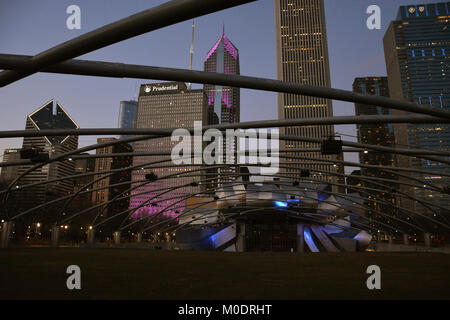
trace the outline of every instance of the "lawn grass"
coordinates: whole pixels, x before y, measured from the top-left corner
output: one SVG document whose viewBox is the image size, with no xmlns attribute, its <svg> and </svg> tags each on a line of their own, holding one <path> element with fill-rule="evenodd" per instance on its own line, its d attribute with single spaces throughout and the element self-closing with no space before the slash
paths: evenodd
<svg viewBox="0 0 450 320">
<path fill-rule="evenodd" d="M 450 255 L 430 253 L 322 253 L 318 254 L 282 253 L 234 253 L 212 252 L 160 251 L 140 249 L 26 248 L 0 250 L 0 299 L 279 299 L 450 299 Z M 67 290 L 66 285 L 66 268 L 70 265 L 77 265 L 81 268 L 82 290 Z M 373 263 L 381 267 L 381 290 L 368 290 L 366 286 L 366 268 Z"/>
</svg>

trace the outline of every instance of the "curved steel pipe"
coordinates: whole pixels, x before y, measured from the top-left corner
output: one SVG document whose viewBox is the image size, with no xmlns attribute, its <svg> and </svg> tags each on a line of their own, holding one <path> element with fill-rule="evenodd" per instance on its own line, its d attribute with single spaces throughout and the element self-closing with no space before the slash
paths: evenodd
<svg viewBox="0 0 450 320">
<path fill-rule="evenodd" d="M 76 60 L 61 62 L 80 55 L 76 52 L 67 55 L 59 61 L 54 60 L 36 71 L 35 63 L 31 64 L 29 60 L 35 61 L 37 57 L 3 55 L 2 63 L 3 67 L 13 65 L 24 69 L 5 71 L 0 76 L 0 87 L 11 82 L 6 79 L 5 74 L 14 81 L 21 79 L 13 76 L 23 74 L 28 75 L 46 68 L 46 72 L 125 78 L 156 79 L 160 80 L 181 81 L 190 83 L 211 84 L 268 91 L 304 95 L 358 103 L 365 105 L 377 105 L 386 108 L 431 115 L 450 120 L 450 112 L 445 110 L 425 107 L 415 103 L 380 96 L 366 95 L 354 92 L 291 82 L 229 74 L 223 74 L 191 70 L 115 63 L 96 61 Z M 60 63 L 55 66 L 49 67 L 55 63 Z"/>
</svg>

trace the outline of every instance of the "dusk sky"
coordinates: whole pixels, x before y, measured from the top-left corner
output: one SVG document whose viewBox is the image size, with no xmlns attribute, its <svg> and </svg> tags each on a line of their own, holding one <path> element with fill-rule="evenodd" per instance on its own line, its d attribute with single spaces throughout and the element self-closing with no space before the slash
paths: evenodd
<svg viewBox="0 0 450 320">
<path fill-rule="evenodd" d="M 33 55 L 94 29 L 165 2 L 161 0 L 129 0 L 125 1 L 109 0 L 0 0 L 0 53 Z M 119 105 L 120 100 L 136 99 L 139 84 L 151 81 L 131 79 L 114 79 L 38 73 L 0 89 L 0 130 L 15 130 L 24 129 L 26 116 L 47 101 L 54 98 L 59 101 L 81 128 L 117 128 Z M 433 3 L 439 1 L 415 0 L 325 0 L 332 87 L 351 91 L 354 78 L 366 76 L 386 76 L 382 39 L 390 21 L 394 19 L 400 5 Z M 276 72 L 273 0 L 262 0 L 195 19 L 195 46 L 193 69 L 202 70 L 205 56 L 220 36 L 224 23 L 226 34 L 239 50 L 241 75 L 276 79 Z M 86 59 L 180 68 L 188 68 L 192 20 L 127 40 L 93 52 L 78 58 Z M 276 93 L 241 89 L 241 121 L 277 119 L 277 106 Z M 66 9 L 71 3 L 81 7 L 81 30 L 69 30 L 66 26 Z M 373 4 L 380 5 L 382 18 L 381 30 L 370 30 L 366 27 L 367 7 Z M 333 101 L 334 115 L 354 115 L 354 107 L 352 103 Z M 0 139 L 0 155 L 7 148 L 21 148 L 21 139 Z M 336 132 L 356 136 L 355 126 L 336 126 Z M 96 137 L 80 137 L 80 146 L 96 143 Z M 348 154 L 346 160 L 357 161 L 357 155 Z M 355 141 L 355 138 L 344 136 L 343 139 Z"/>
</svg>

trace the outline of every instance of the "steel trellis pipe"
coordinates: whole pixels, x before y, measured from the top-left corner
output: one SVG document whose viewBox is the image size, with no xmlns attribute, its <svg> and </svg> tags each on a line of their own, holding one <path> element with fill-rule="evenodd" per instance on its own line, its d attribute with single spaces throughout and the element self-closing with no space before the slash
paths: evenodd
<svg viewBox="0 0 450 320">
<path fill-rule="evenodd" d="M 98 207 L 101 207 L 107 205 L 112 202 L 128 198 L 130 198 L 137 195 L 130 195 L 132 194 L 128 195 L 128 196 L 110 200 L 109 201 L 100 203 L 91 207 L 78 212 L 71 216 L 66 218 L 61 222 L 63 223 L 67 221 L 68 221 L 76 216 L 86 212 L 88 212 Z M 134 187 L 133 184 L 129 190 L 133 190 L 141 187 L 146 184 L 142 184 Z M 176 173 L 178 174 L 173 174 L 163 177 L 162 177 L 157 180 L 161 180 L 167 177 L 183 174 L 184 173 Z M 197 171 L 206 170 L 206 168 L 199 168 L 201 169 L 196 169 L 190 171 L 192 172 Z M 168 188 L 157 189 L 156 191 L 164 191 Z M 132 181 L 126 183 L 128 184 L 128 183 L 132 184 L 138 182 L 130 182 Z M 108 188 L 112 186 L 107 186 L 103 188 Z M 188 184 L 182 187 L 189 186 L 191 186 Z M 146 194 L 149 191 L 145 191 Z M 150 181 L 147 182 L 150 183 Z"/>
<path fill-rule="evenodd" d="M 254 1 L 256 0 L 208 0 L 207 2 L 200 0 L 173 0 L 117 21 L 87 33 L 42 52 L 32 58 L 32 69 L 28 71 L 3 71 L 0 75 L 0 88 L 35 73 L 47 67 L 76 57 L 110 45 L 136 36 L 181 22 L 197 17 L 240 5 Z"/>
<path fill-rule="evenodd" d="M 101 144 L 97 144 L 66 153 L 63 154 L 50 159 L 44 163 L 38 164 L 29 169 L 15 180 L 8 188 L 8 192 L 16 181 L 17 181 L 26 174 L 48 163 L 60 160 L 72 155 L 106 146 L 116 145 L 125 142 L 131 142 L 149 139 L 159 137 L 140 136 L 136 136 L 131 138 L 121 139 L 114 141 Z M 410 152 L 423 151 L 414 149 L 407 149 L 395 148 L 351 142 L 347 141 L 343 141 L 343 145 L 347 146 L 364 148 L 383 152 L 387 152 L 406 155 L 410 155 Z M 301 141 L 315 143 L 321 143 L 324 139 L 316 138 L 295 136 L 283 135 L 279 135 L 280 140 Z M 415 157 L 448 164 L 450 164 L 450 160 L 424 155 L 419 155 L 414 152 Z M 251 124 L 247 123 L 242 124 L 240 124 L 207 126 L 202 129 L 211 128 L 217 128 L 224 129 L 237 127 L 239 128 Z M 54 135 L 70 135 L 70 130 L 49 130 Z M 157 129 L 153 132 L 164 135 L 171 135 L 171 130 Z M 35 131 L 35 136 L 41 136 L 43 132 Z M 258 127 L 253 121 L 250 126 Z M 246 136 L 242 133 L 236 136 Z M 267 121 L 263 127 L 267 127 Z M 191 127 L 191 129 L 186 130 L 194 131 Z M 259 127 L 261 127 L 260 122 Z"/>
<path fill-rule="evenodd" d="M 138 168 L 143 168 L 143 167 L 148 169 L 148 166 L 155 164 L 163 163 L 169 161 L 167 160 L 160 160 L 156 161 L 148 162 L 146 163 L 137 165 L 126 168 L 110 170 L 106 172 L 105 173 L 105 174 L 84 185 L 75 193 L 66 202 L 63 207 L 62 212 L 65 212 L 66 209 L 70 203 L 74 200 L 77 195 L 81 193 L 84 189 L 89 187 L 89 186 L 93 185 L 97 182 L 107 178 L 115 175 L 116 174 L 121 173 L 125 171 L 133 171 Z M 132 181 L 130 180 L 129 182 L 131 186 Z M 98 175 L 102 172 L 97 172 Z M 150 169 L 154 168 L 156 167 L 150 167 Z M 157 167 L 155 168 L 159 168 L 161 167 Z"/>
<path fill-rule="evenodd" d="M 146 201 L 136 208 L 127 210 L 123 212 L 116 214 L 119 215 L 130 212 L 131 213 L 133 212 L 144 205 L 155 197 L 152 198 Z M 415 213 L 419 216 L 432 221 L 443 226 L 447 228 L 449 228 L 450 227 L 440 222 L 429 217 L 428 217 Z M 149 218 L 147 217 L 143 217 L 145 218 L 138 219 L 138 220 L 131 223 L 126 226 L 121 228 L 122 229 L 123 229 L 136 223 L 140 221 Z M 383 213 L 379 212 L 379 211 L 372 208 L 369 208 L 373 211 L 381 215 L 386 215 Z M 158 213 L 159 214 L 167 210 L 168 206 L 166 208 Z M 171 187 L 167 189 L 172 190 L 179 187 Z M 394 220 L 395 220 L 399 220 L 394 217 L 388 216 L 390 218 Z M 404 223 L 409 224 L 408 222 L 400 221 L 399 219 L 400 222 Z M 406 209 L 398 208 L 397 206 L 398 209 L 404 210 Z M 205 193 L 205 191 L 201 192 L 199 193 Z M 277 177 L 282 177 L 278 175 L 277 175 Z M 173 204 L 168 207 L 175 205 Z M 191 196 L 187 197 L 188 198 Z M 406 210 L 409 211 L 411 210 Z"/>
<path fill-rule="evenodd" d="M 397 123 L 450 123 L 450 119 L 445 119 L 424 115 L 365 115 L 363 116 L 339 116 L 316 118 L 304 118 L 280 120 L 277 119 L 273 120 L 251 121 L 227 124 L 203 125 L 202 130 L 203 132 L 209 129 L 216 129 L 220 130 L 233 129 L 275 128 L 280 127 L 320 125 L 362 124 Z M 147 135 L 170 136 L 175 128 L 162 128 L 158 129 L 150 128 L 125 129 L 113 128 L 97 128 L 81 129 L 57 129 L 35 130 L 20 130 L 0 131 L 0 138 L 34 137 L 49 136 L 74 135 L 113 135 L 117 134 L 130 135 Z M 183 128 L 192 133 L 194 133 L 194 128 Z"/>
<path fill-rule="evenodd" d="M 108 174 L 101 178 L 105 178 L 111 174 L 115 174 L 124 171 L 131 170 L 135 170 L 138 168 L 143 166 L 150 169 L 154 168 L 173 167 L 177 167 L 177 165 L 163 166 L 153 167 L 149 167 L 146 165 L 160 163 L 170 161 L 170 159 L 151 162 L 144 164 L 136 165 L 131 167 L 120 169 L 115 169 L 113 173 L 108 173 L 112 171 L 103 172 Z M 372 181 L 381 181 L 402 184 L 411 186 L 415 186 L 421 188 L 428 189 L 428 187 L 422 187 L 422 185 L 414 185 L 402 182 L 395 180 L 385 179 L 372 177 L 360 176 L 359 179 L 364 181 L 368 181 L 372 183 L 378 184 L 384 187 L 384 185 Z M 69 195 L 49 202 L 30 209 L 18 215 L 22 215 L 44 206 L 69 198 L 70 201 L 77 195 Z M 330 172 L 318 170 L 312 170 L 312 171 L 344 177 L 349 177 L 349 175 Z M 306 157 L 284 156 L 282 157 L 295 159 L 298 158 L 302 159 Z M 412 198 L 411 199 L 423 204 L 423 200 Z M 129 183 L 131 182 L 121 183 L 115 185 L 120 185 Z M 99 172 L 97 173 L 91 173 L 91 175 L 96 174 L 103 173 Z M 288 167 L 282 166 L 279 168 L 290 168 Z M 78 194 L 82 194 L 86 192 L 78 192 Z M 66 178 L 61 178 L 56 180 L 62 180 Z M 197 169 L 193 171 L 202 170 L 203 169 Z M 422 184 L 426 182 L 420 181 Z M 172 174 L 174 176 L 179 174 Z M 17 191 L 14 188 L 13 191 Z M 95 191 L 92 190 L 88 192 Z M 185 173 L 180 173 L 181 174 Z"/>
<path fill-rule="evenodd" d="M 143 137 L 138 137 L 130 138 L 122 140 L 115 141 L 107 144 L 115 144 L 125 142 L 129 140 L 134 141 L 138 139 L 139 140 L 149 139 L 153 138 L 157 138 L 158 137 L 153 137 L 145 136 Z M 97 147 L 94 147 L 90 146 L 74 151 L 70 152 L 70 154 L 77 153 L 81 152 L 82 151 L 87 148 L 90 149 L 98 148 L 100 146 L 98 145 L 93 145 Z M 58 159 L 62 159 L 64 157 L 59 156 L 55 157 Z M 395 182 L 398 183 L 398 181 Z M 105 144 L 100 144 L 103 145 Z M 56 161 L 55 159 L 54 161 Z M 289 137 L 290 139 L 290 136 Z"/>
<path fill-rule="evenodd" d="M 161 160 L 154 162 L 149 162 L 125 168 L 120 169 L 116 169 L 108 171 L 95 172 L 84 175 L 92 175 L 107 174 L 98 180 L 100 180 L 109 176 L 109 175 L 131 170 L 131 171 L 144 167 L 150 169 L 154 168 L 177 167 L 177 165 L 159 166 L 155 167 L 153 166 L 147 167 L 150 165 L 166 162 L 171 160 L 167 159 L 165 160 Z M 412 179 L 418 181 L 422 184 L 420 185 L 414 185 L 403 182 L 402 181 L 387 179 L 372 177 L 361 176 L 360 179 L 363 180 L 369 180 L 382 181 L 389 182 L 395 184 L 399 184 L 418 187 L 419 188 L 429 189 L 428 185 L 429 186 L 434 186 L 422 180 Z M 74 175 L 72 176 L 64 177 L 56 179 L 46 182 L 36 183 L 28 185 L 22 186 L 20 188 L 10 190 L 15 192 L 20 190 L 26 187 L 34 186 L 40 184 L 44 184 L 78 177 L 81 175 Z M 282 158 L 291 159 L 302 159 L 319 160 L 321 159 L 311 158 L 299 156 L 293 156 L 281 155 Z M 339 176 L 345 177 L 349 177 L 348 175 L 325 171 L 315 170 L 311 170 L 317 172 Z M 343 161 L 331 160 L 322 160 L 321 161 L 325 162 L 336 163 L 340 163 Z M 349 163 L 349 165 L 354 165 L 358 166 L 358 164 L 354 163 Z M 77 195 L 70 195 L 70 200 Z M 290 168 L 285 166 L 279 168 Z M 296 166 L 302 163 L 295 163 Z M 4 193 L 7 191 L 1 191 L 0 193 Z M 425 183 L 426 187 L 421 186 Z M 384 169 L 380 169 L 384 171 L 389 171 Z M 440 189 L 436 189 L 436 191 L 441 191 Z M 413 200 L 418 201 L 417 198 Z M 304 163 L 306 165 L 310 163 Z M 56 201 L 51 201 L 52 203 Z M 89 185 L 93 183 L 91 182 Z"/>
<path fill-rule="evenodd" d="M 374 200 L 379 199 L 376 201 L 382 202 L 396 209 L 421 217 L 434 222 L 450 229 L 450 227 L 432 218 L 424 216 L 408 209 L 399 207 L 383 200 L 383 199 L 375 195 L 369 193 L 365 191 L 361 191 L 368 195 L 373 195 Z M 379 190 L 371 188 L 362 187 L 358 188 L 354 187 L 349 187 L 348 185 L 344 185 L 330 182 L 329 184 L 337 186 L 343 186 L 349 188 L 354 189 L 359 192 L 361 192 L 359 189 L 378 191 L 382 192 L 387 190 Z M 161 191 L 168 190 L 172 191 L 181 186 L 170 186 L 170 187 L 157 190 L 157 191 Z M 121 215 L 125 213 L 132 212 L 136 210 L 136 208 L 132 208 L 121 212 L 114 216 Z M 341 196 L 347 196 L 349 195 L 328 191 L 330 192 L 326 192 L 330 194 L 335 194 Z M 369 207 L 367 207 L 371 210 L 382 215 L 386 215 L 379 211 Z M 115 200 L 118 200 L 129 198 L 136 195 L 128 195 L 130 196 L 122 197 Z M 291 185 L 284 182 L 280 183 L 278 182 L 273 182 L 271 183 L 285 185 Z M 279 175 L 275 175 L 274 177 L 284 178 L 288 178 L 287 176 Z M 311 180 L 320 184 L 322 181 L 314 179 Z M 421 203 L 422 201 L 411 197 L 412 200 L 417 201 Z M 406 195 L 401 194 L 394 194 L 403 197 Z M 108 201 L 107 205 L 111 204 L 113 201 Z M 392 219 L 396 220 L 395 217 L 387 216 Z M 147 200 L 144 204 L 149 201 L 154 198 Z M 384 187 L 383 183 L 378 185 L 380 185 Z M 242 181 L 237 184 L 242 184 Z M 279 191 L 283 194 L 285 192 Z M 402 223 L 408 223 L 406 222 L 402 221 Z M 166 209 L 160 212 L 164 212 L 167 208 Z M 146 217 L 142 218 L 146 220 Z M 259 174 L 253 174 L 256 175 L 261 175 Z M 377 184 L 379 183 L 371 182 Z M 214 188 L 210 190 L 215 190 Z M 315 190 L 314 188 L 310 190 Z M 141 193 L 145 194 L 146 192 Z M 312 178 L 308 178 L 308 180 Z"/>
<path fill-rule="evenodd" d="M 122 214 L 131 210 L 127 210 L 121 213 L 118 214 Z M 128 197 L 123 197 L 119 199 L 127 198 Z M 105 222 L 106 221 L 102 221 L 101 224 Z M 80 211 L 78 214 L 77 212 L 77 215 L 81 213 Z M 165 189 L 161 189 L 161 191 L 163 190 Z M 436 221 L 436 222 L 440 224 L 440 223 Z M 404 222 L 402 223 L 406 223 L 408 222 Z M 371 210 L 373 210 L 372 207 Z M 99 206 L 102 204 L 98 205 Z M 72 218 L 74 217 L 69 217 Z M 117 200 L 119 200 L 118 198 Z M 391 216 L 390 218 L 392 218 Z M 415 227 L 417 227 L 416 225 Z"/>
<path fill-rule="evenodd" d="M 80 153 L 91 150 L 123 143 L 132 142 L 150 139 L 154 138 L 154 136 L 137 136 L 134 137 L 112 141 L 107 142 L 88 146 L 75 150 L 55 156 L 55 157 L 51 158 L 47 161 L 37 164 L 26 170 L 20 175 L 13 180 L 8 186 L 4 195 L 2 201 L 3 206 L 6 213 L 6 217 L 8 218 L 7 210 L 6 208 L 6 204 L 8 200 L 9 193 L 14 185 L 22 178 L 26 175 L 41 167 L 45 166 L 47 164 L 52 162 L 59 161 L 71 155 Z"/>
<path fill-rule="evenodd" d="M 450 177 L 450 173 L 431 171 L 407 168 L 397 167 L 393 166 L 369 165 L 353 162 L 337 160 L 331 160 L 318 158 L 298 156 L 289 156 L 289 158 L 306 160 L 319 161 L 326 163 L 343 165 L 377 170 L 389 172 L 395 171 L 399 171 L 424 174 L 438 175 Z M 126 168 L 116 169 L 105 171 L 94 172 L 72 175 L 40 182 L 20 186 L 11 190 L 13 192 L 19 191 L 25 188 L 71 179 L 95 175 L 108 174 L 114 172 L 120 172 L 156 163 L 170 161 L 165 159 L 164 161 L 150 162 Z M 108 158 L 124 156 L 124 152 L 119 154 L 91 155 L 75 156 L 71 157 L 74 159 L 99 158 Z M 135 152 L 131 153 L 125 153 L 126 156 L 141 156 L 170 155 L 170 152 L 162 152 L 150 153 L 152 152 L 144 153 Z M 301 151 L 299 150 L 294 151 L 290 150 L 280 150 L 279 153 L 294 152 Z M 6 190 L 1 190 L 0 194 L 6 193 Z M 281 157 L 288 158 L 288 156 L 281 155 Z"/>
<path fill-rule="evenodd" d="M 364 209 L 368 208 L 369 209 L 379 214 L 384 216 L 388 216 L 390 219 L 399 221 L 400 223 L 404 223 L 409 225 L 415 228 L 417 228 L 423 231 L 420 227 L 413 225 L 408 222 L 402 221 L 394 217 L 385 214 L 372 208 L 368 207 L 365 205 L 358 204 L 358 206 L 363 208 Z M 139 221 L 152 218 L 163 213 L 163 212 L 168 209 L 166 208 L 156 214 L 152 216 L 147 216 L 140 219 Z M 177 202 L 173 204 L 172 205 L 176 204 L 176 203 L 181 202 L 189 198 L 194 196 L 195 195 L 190 195 L 183 198 L 181 199 Z M 138 221 L 135 221 L 119 229 L 122 230 L 134 224 Z M 236 196 L 236 193 L 235 195 L 231 195 L 224 197 L 222 197 L 222 199 Z M 349 195 L 345 195 L 338 193 L 329 193 L 332 194 L 338 194 L 343 197 L 347 196 Z M 242 182 L 236 182 L 232 184 L 245 184 Z M 326 203 L 330 203 L 327 199 L 322 202 Z M 207 192 L 209 191 L 202 191 L 204 192 L 200 192 L 197 194 L 201 194 Z M 378 221 L 376 222 L 379 223 L 383 225 L 385 225 L 385 224 Z M 386 226 L 390 227 L 394 229 L 394 228 L 395 227 L 386 225 Z M 259 191 L 253 190 L 250 192 L 257 192 Z M 286 193 L 281 190 L 280 189 L 280 193 Z M 363 217 L 358 214 L 357 215 L 365 219 L 368 219 Z M 246 194 L 247 190 L 246 191 L 241 194 Z M 146 229 L 144 229 L 144 231 L 149 229 L 150 227 Z M 184 212 L 181 216 L 185 214 Z M 310 189 L 312 188 L 307 188 Z"/>
<path fill-rule="evenodd" d="M 450 177 L 450 173 L 432 171 L 409 168 L 405 168 L 392 166 L 372 165 L 368 165 L 354 162 L 313 158 L 295 156 L 293 158 L 326 162 L 333 164 L 340 164 L 353 167 L 357 167 L 380 170 L 383 171 L 401 171 L 415 173 L 440 175 Z M 124 156 L 160 156 L 164 155 L 169 156 L 171 152 L 130 152 L 128 153 L 102 154 L 79 155 L 75 155 L 71 157 L 73 160 L 94 158 L 116 158 Z M 113 170 L 109 171 L 101 171 L 94 173 L 86 173 L 68 176 L 56 179 L 52 179 L 44 182 L 40 182 L 27 185 L 23 185 L 16 189 L 11 190 L 13 191 L 17 191 L 24 188 L 63 180 L 89 176 L 91 175 L 104 174 L 115 171 Z M 24 160 L 23 161 L 19 161 L 0 163 L 0 167 L 16 166 L 34 164 L 32 161 Z M 278 153 L 318 152 L 320 152 L 320 149 L 305 150 L 303 149 L 291 149 L 287 150 L 279 150 Z M 348 150 L 348 152 L 357 152 L 352 150 Z M 4 193 L 6 191 L 0 191 L 0 194 Z M 363 151 L 363 149 L 358 149 L 358 151 Z M 426 151 L 422 152 L 426 154 Z M 63 160 L 69 160 L 67 158 Z M 118 169 L 119 172 L 122 169 Z"/>
<path fill-rule="evenodd" d="M 161 80 L 180 81 L 192 83 L 211 84 L 252 89 L 275 92 L 289 93 L 359 103 L 366 105 L 376 105 L 391 109 L 396 109 L 405 111 L 432 115 L 446 119 L 450 119 L 450 112 L 445 110 L 424 107 L 416 103 L 379 96 L 371 96 L 344 90 L 314 86 L 291 82 L 237 75 L 215 73 L 182 69 L 169 68 L 96 61 L 74 60 L 65 62 L 45 70 L 47 72 L 123 78 L 157 79 Z M 29 62 L 38 57 L 22 56 L 0 55 L 0 67 L 20 67 L 24 70 L 5 71 L 8 75 L 33 73 L 35 66 Z M 51 63 L 52 65 L 77 56 L 72 54 L 70 57 Z M 0 86 L 7 84 L 0 74 Z M 46 64 L 41 70 L 51 65 Z"/>
</svg>

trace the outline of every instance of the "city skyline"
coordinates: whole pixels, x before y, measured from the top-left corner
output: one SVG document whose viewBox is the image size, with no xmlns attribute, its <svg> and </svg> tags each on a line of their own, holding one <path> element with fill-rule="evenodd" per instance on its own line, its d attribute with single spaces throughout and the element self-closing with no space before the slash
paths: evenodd
<svg viewBox="0 0 450 320">
<path fill-rule="evenodd" d="M 135 99 L 138 85 L 147 81 L 131 79 L 111 79 L 62 75 L 39 74 L 12 85 L 1 89 L 2 95 L 1 108 L 13 104 L 15 112 L 10 112 L 8 119 L 2 118 L 0 124 L 4 130 L 14 130 L 32 109 L 44 102 L 49 94 L 62 102 L 78 121 L 82 128 L 95 127 L 117 127 L 118 109 L 118 101 Z M 331 67 L 331 87 L 350 90 L 354 78 L 358 76 L 382 76 L 386 75 L 382 43 L 382 38 L 390 21 L 394 19 L 399 5 L 430 3 L 434 1 L 376 1 L 382 11 L 382 24 L 380 30 L 368 30 L 365 23 L 368 16 L 365 11 L 370 1 L 342 1 L 338 2 L 325 1 L 326 20 L 329 28 L 328 36 Z M 0 51 L 6 53 L 33 54 L 117 19 L 147 8 L 147 3 L 136 2 L 135 6 L 115 3 L 111 5 L 104 17 L 97 13 L 102 10 L 101 1 L 95 3 L 79 2 L 83 14 L 81 30 L 68 30 L 65 26 L 67 2 L 40 1 L 40 5 L 27 3 L 29 10 L 22 10 L 26 2 L 19 1 L 14 3 L 0 3 L 0 27 L 5 23 L 16 30 L 13 38 L 6 34 L 0 35 Z M 276 71 L 273 1 L 269 0 L 249 4 L 196 19 L 196 41 L 194 51 L 194 70 L 201 70 L 204 56 L 209 49 L 211 42 L 215 41 L 224 24 L 227 32 L 241 51 L 241 74 L 276 79 Z M 108 60 L 130 63 L 188 68 L 192 21 L 188 21 L 85 55 L 89 59 Z M 241 89 L 241 121 L 272 119 L 277 119 L 277 95 L 273 93 Z M 38 27 L 30 28 L 31 15 L 37 16 L 51 12 L 61 18 Z M 345 102 L 334 102 L 334 115 L 353 115 L 353 104 Z M 345 138 L 356 142 L 356 132 L 353 125 L 336 126 L 336 131 L 354 136 Z M 3 139 L 0 143 L 0 154 L 4 149 L 20 147 L 20 139 Z M 95 143 L 97 137 L 81 137 L 80 146 Z M 8 10 L 19 11 L 20 17 L 12 20 L 10 16 L 1 17 Z M 361 43 L 352 44 L 351 38 L 344 35 L 349 32 L 359 39 L 366 39 Z M 91 107 L 77 100 L 81 94 L 90 98 Z M 356 154 L 349 154 L 345 159 L 358 162 Z M 350 48 L 359 48 L 359 54 L 355 56 Z M 154 1 L 153 6 L 165 1 Z M 36 37 L 33 32 L 46 36 Z M 152 42 L 158 43 L 158 47 L 151 46 Z M 88 109 L 91 113 L 89 117 L 85 116 Z M 250 24 L 248 15 L 254 19 Z M 24 91 L 29 94 L 23 95 L 18 93 Z M 194 83 L 194 88 L 202 87 Z M 255 57 L 253 51 L 259 53 Z"/>
<path fill-rule="evenodd" d="M 318 300 L 344 299 L 387 300 L 450 299 L 450 115 L 450 0 L 134 0 L 125 1 L 52 0 L 0 2 L 0 60 L 0 79 L 1 137 L 23 137 L 0 139 L 0 261 L 1 300 L 38 299 L 88 300 L 155 299 L 166 316 L 220 318 L 228 315 L 282 318 L 279 311 L 299 310 L 297 299 Z M 294 308 L 276 306 L 279 299 L 294 302 Z M 253 303 L 262 299 L 270 304 Z"/>
</svg>

